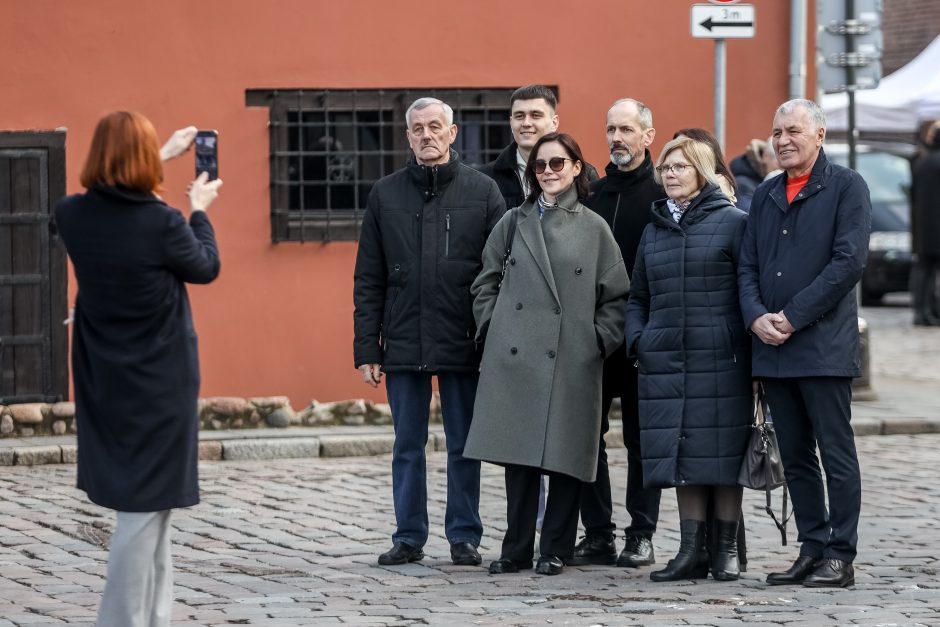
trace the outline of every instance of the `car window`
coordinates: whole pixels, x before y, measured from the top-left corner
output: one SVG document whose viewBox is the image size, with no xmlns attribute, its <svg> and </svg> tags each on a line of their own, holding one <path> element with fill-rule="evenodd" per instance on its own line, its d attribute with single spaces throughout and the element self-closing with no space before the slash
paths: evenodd
<svg viewBox="0 0 940 627">
<path fill-rule="evenodd" d="M 873 230 L 907 230 L 909 222 L 909 212 L 911 176 L 910 162 L 901 156 L 879 151 L 857 153 L 857 170 L 869 186 L 873 211 Z M 832 160 L 841 165 L 847 165 L 847 153 L 833 151 Z"/>
</svg>

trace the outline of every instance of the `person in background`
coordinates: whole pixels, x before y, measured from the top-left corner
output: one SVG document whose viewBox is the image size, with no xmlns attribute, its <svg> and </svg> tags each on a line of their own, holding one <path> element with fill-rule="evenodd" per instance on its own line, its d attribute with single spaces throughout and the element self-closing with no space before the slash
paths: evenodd
<svg viewBox="0 0 940 627">
<path fill-rule="evenodd" d="M 940 121 L 935 121 L 926 128 L 923 138 L 924 149 L 912 164 L 911 215 L 912 251 L 916 257 L 911 276 L 911 286 L 914 314 L 913 325 L 918 326 L 940 326 L 940 304 L 937 291 L 937 278 L 940 271 Z"/>
<path fill-rule="evenodd" d="M 871 227 L 871 204 L 868 186 L 857 172 L 830 162 L 823 148 L 826 131 L 825 113 L 816 102 L 797 98 L 779 105 L 773 119 L 773 147 L 784 173 L 759 186 L 753 198 L 739 264 L 739 291 L 744 324 L 752 332 L 753 376 L 761 381 L 771 410 L 801 545 L 799 557 L 787 570 L 767 575 L 769 585 L 803 585 L 813 587 L 843 587 L 853 585 L 861 500 L 861 479 L 851 419 L 852 378 L 859 376 L 861 363 L 856 288 L 866 263 Z M 820 458 L 825 472 L 825 483 L 820 470 Z"/>
<path fill-rule="evenodd" d="M 507 526 L 499 559 L 489 565 L 490 574 L 512 573 L 532 567 L 541 475 L 549 475 L 548 496 L 540 540 L 536 573 L 557 576 L 573 553 L 577 531 L 581 481 L 594 481 L 600 434 L 603 360 L 622 342 L 624 302 L 630 285 L 620 250 L 605 220 L 580 204 L 590 190 L 580 148 L 571 135 L 548 133 L 535 144 L 527 164 L 526 177 L 532 191 L 523 206 L 512 210 L 496 225 L 483 252 L 483 269 L 472 285 L 478 340 L 485 341 L 477 397 L 464 455 L 505 466 Z M 515 221 L 514 238 L 508 237 Z"/>
<path fill-rule="evenodd" d="M 163 183 L 162 162 L 188 151 L 197 133 L 194 126 L 176 131 L 161 150 L 153 125 L 140 113 L 117 111 L 99 120 L 80 178 L 86 192 L 61 199 L 56 209 L 56 223 L 74 268 L 78 289 L 74 310 L 72 361 L 78 442 L 77 484 L 94 504 L 116 510 L 116 524 L 109 551 L 106 583 L 98 613 L 98 627 L 157 627 L 170 625 L 173 597 L 170 515 L 173 509 L 199 503 L 197 401 L 200 382 L 197 342 L 185 283 L 211 283 L 219 274 L 220 262 L 213 229 L 205 211 L 217 196 L 222 180 L 208 181 L 204 172 L 189 187 L 189 220 L 159 198 Z"/>
<path fill-rule="evenodd" d="M 709 570 L 717 580 L 733 580 L 739 577 L 737 538 L 743 491 L 737 479 L 750 434 L 752 398 L 749 345 L 740 311 L 737 282 L 738 255 L 747 215 L 735 207 L 719 187 L 713 150 L 708 144 L 683 136 L 665 144 L 656 169 L 668 197 L 653 204 L 653 216 L 639 245 L 626 314 L 626 342 L 629 355 L 637 359 L 639 371 L 641 450 L 647 487 L 675 487 L 680 519 L 680 548 L 664 569 L 650 573 L 652 581 L 671 581 L 706 577 Z M 706 528 L 710 503 L 714 513 L 714 541 L 710 556 L 706 546 Z"/>
<path fill-rule="evenodd" d="M 396 522 L 391 549 L 378 556 L 379 565 L 396 565 L 422 560 L 428 533 L 426 458 L 432 379 L 437 377 L 447 445 L 447 498 L 444 525 L 454 565 L 480 565 L 478 548 L 483 529 L 479 514 L 480 463 L 463 455 L 476 393 L 480 355 L 476 345 L 470 286 L 481 267 L 481 254 L 488 235 L 505 210 L 504 202 L 493 180 L 461 162 L 452 145 L 458 135 L 451 107 L 437 98 L 425 97 L 414 101 L 406 111 L 407 138 L 413 154 L 404 168 L 377 181 L 370 193 L 362 225 L 354 275 L 354 361 L 365 383 L 377 388 L 384 374 L 395 434 L 392 463 L 392 488 Z"/>
<path fill-rule="evenodd" d="M 627 359 L 626 347 L 622 344 L 609 354 L 604 364 L 601 438 L 599 443 L 596 481 L 582 485 L 580 512 L 586 535 L 578 542 L 569 565 L 597 564 L 633 568 L 653 564 L 656 559 L 652 540 L 658 523 L 661 493 L 659 488 L 644 488 L 638 411 L 637 372 L 633 360 Z M 606 115 L 606 136 L 610 157 L 604 177 L 591 185 L 591 193 L 585 204 L 608 222 L 620 248 L 628 274 L 632 274 L 638 245 L 644 229 L 650 221 L 652 203 L 666 196 L 663 187 L 655 180 L 652 158 L 648 149 L 655 137 L 652 112 L 644 103 L 631 98 L 624 98 L 613 102 Z M 609 412 L 615 396 L 620 398 L 623 437 L 628 459 L 625 503 L 630 522 L 625 531 L 624 546 L 618 557 L 614 536 L 617 528 L 613 521 L 613 505 L 604 434 L 609 430 Z"/>
<path fill-rule="evenodd" d="M 752 139 L 747 145 L 743 154 L 739 155 L 731 160 L 730 169 L 737 185 L 737 207 L 745 211 L 749 211 L 751 200 L 756 189 L 763 181 L 767 173 L 766 169 L 767 159 L 765 153 L 770 149 L 767 141 L 759 139 Z"/>
</svg>

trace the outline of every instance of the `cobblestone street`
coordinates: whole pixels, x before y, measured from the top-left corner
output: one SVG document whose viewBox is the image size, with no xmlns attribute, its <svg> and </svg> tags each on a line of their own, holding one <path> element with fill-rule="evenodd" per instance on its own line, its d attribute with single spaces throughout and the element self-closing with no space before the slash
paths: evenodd
<svg viewBox="0 0 940 627">
<path fill-rule="evenodd" d="M 174 513 L 176 584 L 175 624 L 201 625 L 458 624 L 477 625 L 558 624 L 589 625 L 940 625 L 940 480 L 940 434 L 858 437 L 864 488 L 856 587 L 842 591 L 765 586 L 767 572 L 785 567 L 798 555 L 796 546 L 782 547 L 776 529 L 763 511 L 762 492 L 745 494 L 749 566 L 739 582 L 704 581 L 657 585 L 648 580 L 649 568 L 630 570 L 607 567 L 568 568 L 561 576 L 488 575 L 484 566 L 498 555 L 504 520 L 502 472 L 484 464 L 482 514 L 486 529 L 483 545 L 484 567 L 453 567 L 442 534 L 445 455 L 437 452 L 429 457 L 431 535 L 423 562 L 397 567 L 377 567 L 376 556 L 388 548 L 393 524 L 389 456 L 202 463 L 202 504 Z M 74 465 L 0 467 L 0 626 L 46 624 L 91 625 L 104 582 L 106 550 L 113 514 L 90 504 L 74 486 Z M 874 349 L 885 356 L 874 368 L 879 394 L 891 398 L 889 381 L 900 369 L 924 398 L 936 398 L 938 375 L 935 367 L 940 330 L 910 330 L 909 311 L 886 308 L 871 316 Z M 664 492 L 659 532 L 654 540 L 660 565 L 675 553 L 679 536 L 674 491 Z M 626 457 L 623 448 L 609 451 L 618 502 L 625 491 Z M 626 523 L 622 501 L 614 511 L 619 527 Z M 865 405 L 864 412 L 878 413 L 881 401 Z M 789 539 L 795 541 L 795 528 L 791 522 Z M 909 349 L 916 358 L 899 355 Z"/>
</svg>

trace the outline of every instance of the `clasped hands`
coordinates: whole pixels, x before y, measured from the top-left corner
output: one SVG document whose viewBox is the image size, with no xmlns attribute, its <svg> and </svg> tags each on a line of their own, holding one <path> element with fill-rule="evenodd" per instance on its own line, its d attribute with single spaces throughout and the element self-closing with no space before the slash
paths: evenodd
<svg viewBox="0 0 940 627">
<path fill-rule="evenodd" d="M 758 336 L 760 340 L 766 344 L 774 346 L 779 346 L 786 342 L 795 330 L 781 310 L 779 313 L 766 313 L 756 319 L 751 326 L 751 330 Z"/>
</svg>

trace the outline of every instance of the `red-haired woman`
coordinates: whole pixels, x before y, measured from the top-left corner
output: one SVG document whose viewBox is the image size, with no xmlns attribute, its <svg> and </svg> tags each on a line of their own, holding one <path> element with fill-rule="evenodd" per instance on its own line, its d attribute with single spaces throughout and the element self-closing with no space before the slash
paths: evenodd
<svg viewBox="0 0 940 627">
<path fill-rule="evenodd" d="M 196 404 L 200 380 L 196 340 L 185 283 L 209 283 L 218 276 L 220 265 L 214 233 L 205 212 L 216 197 L 221 180 L 209 181 L 204 173 L 189 188 L 190 220 L 160 200 L 163 177 L 162 161 L 180 155 L 191 146 L 197 129 L 179 129 L 161 150 L 153 125 L 140 113 L 112 112 L 99 122 L 80 179 L 87 192 L 64 198 L 56 208 L 56 222 L 72 262 L 78 285 L 73 326 L 72 363 L 78 434 L 78 485 L 93 503 L 118 511 L 115 530 L 111 540 L 106 584 L 98 615 L 98 627 L 169 626 L 173 599 L 169 525 L 171 509 L 195 505 L 199 500 L 197 468 L 198 449 Z"/>
</svg>

